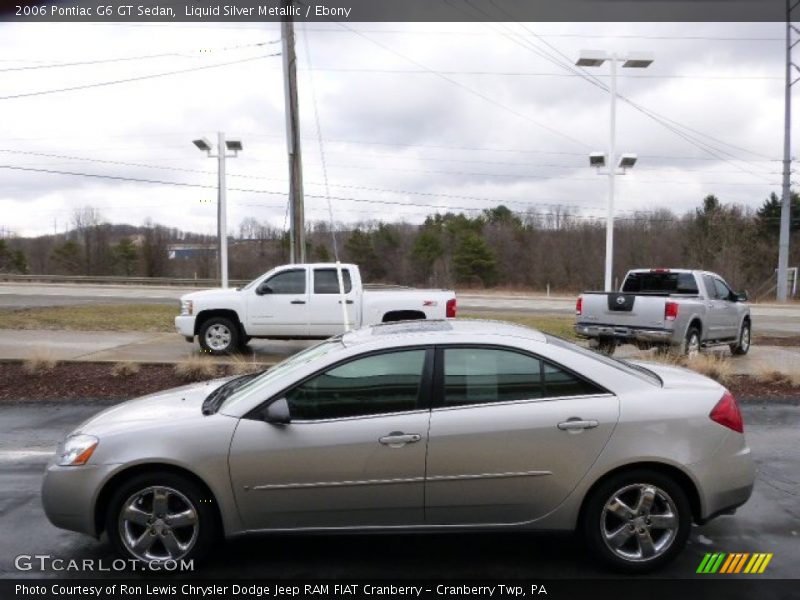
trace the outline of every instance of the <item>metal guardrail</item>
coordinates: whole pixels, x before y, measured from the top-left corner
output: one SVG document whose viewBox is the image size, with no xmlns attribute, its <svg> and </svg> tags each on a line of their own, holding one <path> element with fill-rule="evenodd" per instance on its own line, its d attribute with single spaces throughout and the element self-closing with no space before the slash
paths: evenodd
<svg viewBox="0 0 800 600">
<path fill-rule="evenodd" d="M 204 287 L 219 287 L 219 280 L 210 279 L 149 277 L 103 276 L 61 275 L 28 275 L 0 273 L 0 281 L 15 282 L 73 283 L 100 284 L 135 285 L 187 286 Z M 245 285 L 250 280 L 230 280 L 229 285 L 234 286 Z"/>
<path fill-rule="evenodd" d="M 105 276 L 61 275 L 31 275 L 0 273 L 0 281 L 13 282 L 66 283 L 101 284 L 171 286 L 188 286 L 208 288 L 220 286 L 219 280 L 210 279 L 149 277 Z M 364 284 L 364 289 L 375 290 L 412 289 L 405 286 L 375 283 L 376 284 Z M 234 287 L 246 285 L 251 280 L 229 280 L 229 286 Z"/>
</svg>

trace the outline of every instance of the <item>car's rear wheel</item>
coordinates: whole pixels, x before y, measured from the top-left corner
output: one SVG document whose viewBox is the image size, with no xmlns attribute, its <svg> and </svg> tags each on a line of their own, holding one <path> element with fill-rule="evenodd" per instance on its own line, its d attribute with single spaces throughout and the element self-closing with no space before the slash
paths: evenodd
<svg viewBox="0 0 800 600">
<path fill-rule="evenodd" d="M 599 338 L 597 345 L 597 350 L 602 353 L 609 356 L 613 355 L 616 349 L 617 345 L 617 341 L 613 338 Z"/>
<path fill-rule="evenodd" d="M 658 472 L 643 469 L 621 473 L 608 479 L 592 492 L 586 503 L 583 515 L 583 530 L 586 541 L 594 553 L 602 560 L 613 567 L 626 572 L 643 572 L 657 569 L 673 559 L 683 548 L 688 538 L 691 525 L 691 509 L 686 493 L 673 479 Z"/>
<path fill-rule="evenodd" d="M 235 324 L 229 319 L 224 317 L 212 317 L 204 322 L 200 328 L 199 337 L 199 341 L 201 348 L 205 351 L 214 355 L 221 355 L 228 354 L 239 348 L 239 331 Z"/>
<path fill-rule="evenodd" d="M 700 331 L 695 327 L 690 327 L 688 330 L 681 349 L 682 350 L 682 354 L 688 358 L 693 358 L 699 354 L 701 347 Z"/>
<path fill-rule="evenodd" d="M 201 487 L 188 478 L 172 473 L 140 474 L 118 488 L 112 496 L 106 516 L 106 529 L 112 546 L 122 556 L 145 562 L 159 562 L 198 559 L 207 554 L 218 537 L 218 528 L 210 500 Z"/>
<path fill-rule="evenodd" d="M 746 355 L 749 351 L 751 343 L 751 326 L 749 321 L 745 321 L 742 326 L 739 337 L 736 343 L 730 345 L 730 350 L 733 355 Z"/>
</svg>

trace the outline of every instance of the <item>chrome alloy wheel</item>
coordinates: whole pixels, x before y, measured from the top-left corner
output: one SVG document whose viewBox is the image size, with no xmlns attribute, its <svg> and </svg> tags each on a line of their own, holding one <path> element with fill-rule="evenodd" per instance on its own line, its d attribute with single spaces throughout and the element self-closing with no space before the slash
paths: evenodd
<svg viewBox="0 0 800 600">
<path fill-rule="evenodd" d="M 132 495 L 123 503 L 118 520 L 120 536 L 125 548 L 136 558 L 143 561 L 155 561 L 176 560 L 184 557 L 191 551 L 197 539 L 199 527 L 199 519 L 196 509 L 185 495 L 175 489 L 159 486 L 145 488 Z"/>
<path fill-rule="evenodd" d="M 232 337 L 230 329 L 226 326 L 221 324 L 215 324 L 210 326 L 205 333 L 205 341 L 208 347 L 215 351 L 221 351 L 225 350 L 230 346 Z"/>
<path fill-rule="evenodd" d="M 654 559 L 662 555 L 669 549 L 676 537 L 679 525 L 678 511 L 672 498 L 663 490 L 651 484 L 638 483 L 623 487 L 610 496 L 603 508 L 600 525 L 603 540 L 608 548 L 617 556 L 625 561 L 642 562 Z"/>
<path fill-rule="evenodd" d="M 740 347 L 742 351 L 746 353 L 749 349 L 750 343 L 750 327 L 746 324 L 742 329 L 740 341 Z"/>
</svg>

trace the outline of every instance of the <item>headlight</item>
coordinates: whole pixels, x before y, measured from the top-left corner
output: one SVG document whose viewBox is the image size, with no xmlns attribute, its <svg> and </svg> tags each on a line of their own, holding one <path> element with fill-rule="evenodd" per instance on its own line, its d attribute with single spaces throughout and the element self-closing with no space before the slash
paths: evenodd
<svg viewBox="0 0 800 600">
<path fill-rule="evenodd" d="M 193 302 L 190 300 L 181 300 L 181 316 L 189 316 L 193 314 Z"/>
<path fill-rule="evenodd" d="M 92 455 L 99 442 L 98 437 L 82 434 L 67 437 L 62 447 L 58 462 L 59 466 L 75 466 L 84 465 Z"/>
</svg>

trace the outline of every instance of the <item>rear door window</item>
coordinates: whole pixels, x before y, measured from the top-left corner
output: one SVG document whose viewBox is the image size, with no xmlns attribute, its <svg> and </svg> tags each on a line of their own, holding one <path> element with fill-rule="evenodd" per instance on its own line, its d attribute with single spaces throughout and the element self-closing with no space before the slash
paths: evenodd
<svg viewBox="0 0 800 600">
<path fill-rule="evenodd" d="M 340 294 L 337 272 L 336 268 L 326 268 L 324 269 L 314 269 L 314 294 Z M 349 269 L 342 269 L 342 276 L 344 291 L 345 294 L 351 292 L 352 286 Z"/>
</svg>

